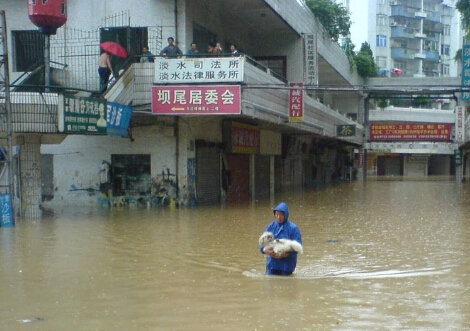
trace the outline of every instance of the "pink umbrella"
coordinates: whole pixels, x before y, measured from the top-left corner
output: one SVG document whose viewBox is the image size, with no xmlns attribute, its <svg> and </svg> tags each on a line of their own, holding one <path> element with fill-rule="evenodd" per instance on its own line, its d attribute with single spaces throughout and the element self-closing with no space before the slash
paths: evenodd
<svg viewBox="0 0 470 331">
<path fill-rule="evenodd" d="M 127 58 L 128 55 L 126 50 L 124 47 L 117 43 L 108 41 L 109 42 L 104 42 L 100 44 L 100 47 L 107 52 L 109 52 L 109 53 L 122 58 Z"/>
<path fill-rule="evenodd" d="M 403 70 L 397 68 L 393 68 L 391 72 L 394 76 L 399 76 L 403 74 L 404 73 Z"/>
</svg>

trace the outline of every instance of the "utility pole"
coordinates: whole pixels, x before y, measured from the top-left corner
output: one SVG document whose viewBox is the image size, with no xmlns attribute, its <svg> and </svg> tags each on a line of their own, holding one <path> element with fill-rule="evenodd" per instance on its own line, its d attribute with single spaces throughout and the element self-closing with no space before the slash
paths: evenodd
<svg viewBox="0 0 470 331">
<path fill-rule="evenodd" d="M 5 11 L 1 9 L 0 14 L 0 69 L 2 69 L 0 72 L 0 120 L 5 123 L 5 137 L 1 138 L 7 140 L 6 154 L 4 147 L 2 150 L 5 157 L 1 162 L 6 164 L 6 168 L 7 184 L 0 185 L 1 193 L 1 206 L 0 222 L 1 226 L 10 226 L 14 225 L 14 219 L 13 196 L 14 192 L 13 187 L 13 170 L 12 121 L 12 115 L 10 95 L 9 65 L 8 54 L 7 33 L 6 18 Z"/>
</svg>

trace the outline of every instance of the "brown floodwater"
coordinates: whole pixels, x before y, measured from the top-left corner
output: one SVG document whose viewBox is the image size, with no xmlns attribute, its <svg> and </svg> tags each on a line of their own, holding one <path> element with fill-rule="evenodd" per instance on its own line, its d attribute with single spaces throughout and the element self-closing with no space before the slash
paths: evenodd
<svg viewBox="0 0 470 331">
<path fill-rule="evenodd" d="M 451 182 L 374 182 L 342 184 L 312 191 L 280 194 L 274 198 L 242 206 L 182 208 L 126 208 L 102 209 L 78 207 L 56 210 L 55 214 L 36 221 L 19 220 L 14 228 L 0 228 L 0 330 L 124 330 L 189 330 L 193 331 L 258 330 L 470 330 L 470 185 Z M 264 277 L 264 259 L 258 249 L 258 237 L 273 218 L 272 209 L 282 199 L 289 204 L 292 221 L 299 225 L 303 238 L 304 254 L 300 255 L 296 271 L 292 277 Z"/>
</svg>

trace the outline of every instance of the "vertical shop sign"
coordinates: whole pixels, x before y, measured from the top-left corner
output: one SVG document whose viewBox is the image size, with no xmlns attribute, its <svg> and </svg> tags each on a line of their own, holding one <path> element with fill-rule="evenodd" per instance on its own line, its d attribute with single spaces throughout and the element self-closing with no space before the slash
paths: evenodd
<svg viewBox="0 0 470 331">
<path fill-rule="evenodd" d="M 458 143 L 464 143 L 465 141 L 465 129 L 464 125 L 465 121 L 464 117 L 465 111 L 465 107 L 463 106 L 457 106 L 455 112 L 455 141 Z"/>
<path fill-rule="evenodd" d="M 318 71 L 317 48 L 317 43 L 316 34 L 304 34 L 304 48 L 305 52 L 304 56 L 305 60 L 305 68 L 306 76 L 305 83 L 308 85 L 318 85 Z"/>
<path fill-rule="evenodd" d="M 462 92 L 462 94 L 461 99 L 465 101 L 470 101 L 470 49 L 470 45 L 464 45 L 462 49 L 462 86 L 466 91 Z"/>
<path fill-rule="evenodd" d="M 9 194 L 0 194 L 0 226 L 3 227 L 12 227 L 14 224 L 14 217 L 13 212 L 11 195 Z"/>
<path fill-rule="evenodd" d="M 303 99 L 304 92 L 303 87 L 303 83 L 290 83 L 289 104 L 289 122 L 299 122 L 303 121 L 304 105 L 304 97 Z"/>
</svg>

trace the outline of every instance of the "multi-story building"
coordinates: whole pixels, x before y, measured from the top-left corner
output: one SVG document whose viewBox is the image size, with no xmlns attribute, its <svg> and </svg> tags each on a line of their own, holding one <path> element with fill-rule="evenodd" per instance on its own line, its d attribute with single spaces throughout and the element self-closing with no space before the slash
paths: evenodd
<svg viewBox="0 0 470 331">
<path fill-rule="evenodd" d="M 28 5 L 45 6 L 59 1 L 44 2 L 5 0 L 0 6 L 6 13 L 11 94 L 13 144 L 20 147 L 19 160 L 22 205 L 31 206 L 34 211 L 47 203 L 97 204 L 118 201 L 143 201 L 160 203 L 164 200 L 203 203 L 236 202 L 265 197 L 283 188 L 296 188 L 346 177 L 354 149 L 360 148 L 363 141 L 363 126 L 353 119 L 363 119 L 363 92 L 356 87 L 363 85 L 363 79 L 350 70 L 349 62 L 340 47 L 331 40 L 303 1 L 263 0 L 142 0 L 135 5 L 123 0 L 67 2 L 67 23 L 47 39 L 28 19 Z M 116 81 L 104 94 L 98 93 L 100 46 L 104 42 L 115 42 L 127 51 L 128 58 L 111 57 Z M 171 36 L 185 55 L 193 41 L 198 45 L 200 57 L 165 58 L 158 55 Z M 117 128 L 111 126 L 130 113 L 132 107 L 130 126 L 117 136 L 109 134 Z M 148 46 L 155 57 L 155 62 L 140 63 L 143 46 Z M 220 42 L 224 53 L 218 57 L 208 53 L 207 46 L 214 42 Z M 49 48 L 50 84 L 45 82 L 45 52 Z M 236 44 L 243 55 L 235 58 L 229 52 L 231 44 Z M 291 83 L 304 83 L 304 89 L 297 84 L 291 89 Z M 97 125 L 107 119 L 108 127 Z M 329 87 L 342 85 L 341 91 Z"/>
<path fill-rule="evenodd" d="M 456 77 L 458 73 L 458 63 L 453 59 L 456 53 L 462 46 L 463 36 L 458 12 L 455 7 L 455 0 L 369 0 L 365 16 L 363 9 L 359 10 L 355 7 L 349 9 L 351 13 L 351 18 L 354 24 L 363 26 L 362 30 L 352 29 L 354 33 L 364 32 L 363 37 L 370 45 L 375 57 L 377 66 L 382 69 L 392 70 L 394 68 L 400 69 L 403 77 Z M 357 40 L 357 36 L 353 36 L 353 41 Z M 367 23 L 363 18 L 367 16 Z"/>
</svg>

